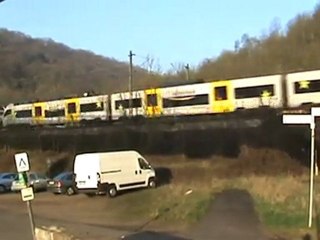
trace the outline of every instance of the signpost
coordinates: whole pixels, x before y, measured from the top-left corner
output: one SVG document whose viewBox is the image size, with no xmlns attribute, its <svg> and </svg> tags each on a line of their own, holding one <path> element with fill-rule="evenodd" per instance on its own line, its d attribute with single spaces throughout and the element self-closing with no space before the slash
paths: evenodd
<svg viewBox="0 0 320 240">
<path fill-rule="evenodd" d="M 29 171 L 29 162 L 27 153 L 17 153 L 19 154 L 15 154 L 15 159 L 17 171 L 18 173 L 27 172 Z"/>
<path fill-rule="evenodd" d="M 311 133 L 310 134 L 311 143 L 310 166 L 310 179 L 309 188 L 310 186 L 309 193 L 309 212 L 308 227 L 312 227 L 312 221 L 313 199 L 313 194 L 314 186 L 313 188 L 314 180 L 314 176 L 315 158 L 315 154 L 314 156 L 315 150 L 315 117 L 320 116 L 320 108 L 318 107 L 316 108 L 312 108 L 311 110 L 311 114 L 309 115 L 305 114 L 295 115 L 283 115 L 283 124 L 306 124 L 310 126 Z"/>
<path fill-rule="evenodd" d="M 33 239 L 34 240 L 36 240 L 35 231 L 35 227 L 33 214 L 31 202 L 34 198 L 33 188 L 29 186 L 28 173 L 29 169 L 30 171 L 30 166 L 28 157 L 27 153 L 23 152 L 25 153 L 19 153 L 15 154 L 15 160 L 17 171 L 20 174 L 24 175 L 26 180 L 25 186 L 27 186 L 25 188 L 21 189 L 21 194 L 22 200 L 27 202 L 28 213 L 30 222 Z"/>
</svg>

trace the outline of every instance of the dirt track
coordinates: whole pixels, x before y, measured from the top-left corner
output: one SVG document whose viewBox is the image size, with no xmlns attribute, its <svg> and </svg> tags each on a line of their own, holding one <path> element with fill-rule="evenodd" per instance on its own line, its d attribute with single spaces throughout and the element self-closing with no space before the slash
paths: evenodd
<svg viewBox="0 0 320 240">
<path fill-rule="evenodd" d="M 261 227 L 260 222 L 254 209 L 254 204 L 252 199 L 248 192 L 241 190 L 231 189 L 233 190 L 227 190 L 216 195 L 215 199 L 211 205 L 206 215 L 192 235 L 194 239 L 209 240 L 218 240 L 222 239 L 227 240 L 267 240 L 266 236 L 263 233 Z"/>
</svg>

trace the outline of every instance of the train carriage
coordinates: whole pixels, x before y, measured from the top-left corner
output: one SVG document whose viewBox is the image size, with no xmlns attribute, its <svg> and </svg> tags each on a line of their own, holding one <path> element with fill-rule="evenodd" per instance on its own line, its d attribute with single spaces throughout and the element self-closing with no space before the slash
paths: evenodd
<svg viewBox="0 0 320 240">
<path fill-rule="evenodd" d="M 2 120 L 2 122 L 3 126 L 16 125 L 31 125 L 33 121 L 32 120 L 32 106 L 31 102 L 26 104 L 10 104 L 5 108 L 4 113 Z"/>
<path fill-rule="evenodd" d="M 84 122 L 93 121 L 107 121 L 111 118 L 110 113 L 108 95 L 97 95 L 99 96 L 94 96 L 82 97 L 78 99 L 79 108 L 79 112 L 78 117 L 79 115 L 79 120 Z"/>
<path fill-rule="evenodd" d="M 44 116 L 45 122 L 47 125 L 64 125 L 66 121 L 65 110 L 65 101 L 63 100 L 54 100 L 52 101 L 48 101 L 45 106 L 44 112 Z"/>
<path fill-rule="evenodd" d="M 187 115 L 202 114 L 207 114 L 211 113 L 212 109 L 210 107 L 210 83 L 200 83 L 202 84 L 197 84 L 178 86 L 165 88 L 161 89 L 161 103 L 162 115 L 167 116 Z"/>
<path fill-rule="evenodd" d="M 110 96 L 110 100 L 111 112 L 112 120 L 117 120 L 122 119 L 128 117 L 132 117 L 145 116 L 145 110 L 146 112 L 144 99 L 145 99 L 144 95 L 144 91 L 140 90 L 141 91 L 133 91 L 131 94 L 131 107 L 130 104 L 130 94 L 129 92 L 125 92 L 112 94 Z"/>
<path fill-rule="evenodd" d="M 312 104 L 316 104 L 320 103 L 320 70 L 315 70 L 317 71 L 312 71 L 293 73 L 287 75 L 286 78 L 287 102 L 288 107 L 298 107 L 302 105 Z"/>
<path fill-rule="evenodd" d="M 252 109 L 262 107 L 280 108 L 283 104 L 283 100 L 282 93 L 283 95 L 282 84 L 282 75 L 271 75 L 269 76 L 247 78 L 232 80 L 232 84 L 234 100 L 234 105 L 235 109 Z"/>
</svg>

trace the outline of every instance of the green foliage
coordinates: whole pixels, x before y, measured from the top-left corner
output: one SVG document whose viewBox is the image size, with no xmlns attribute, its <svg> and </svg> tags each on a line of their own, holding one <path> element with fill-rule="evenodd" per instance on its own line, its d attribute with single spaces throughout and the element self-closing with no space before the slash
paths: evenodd
<svg viewBox="0 0 320 240">
<path fill-rule="evenodd" d="M 307 211 L 302 211 L 302 209 L 298 207 L 289 210 L 287 204 L 278 204 L 272 203 L 259 199 L 256 202 L 258 211 L 261 217 L 263 223 L 267 226 L 271 228 L 285 229 L 290 228 L 305 228 L 308 220 Z"/>
</svg>

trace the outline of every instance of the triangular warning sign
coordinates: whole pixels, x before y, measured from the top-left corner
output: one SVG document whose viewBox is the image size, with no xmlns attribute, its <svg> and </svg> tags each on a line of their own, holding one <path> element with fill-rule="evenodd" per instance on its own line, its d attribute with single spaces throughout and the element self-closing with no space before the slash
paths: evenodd
<svg viewBox="0 0 320 240">
<path fill-rule="evenodd" d="M 25 172 L 29 171 L 29 162 L 27 153 L 17 153 L 19 154 L 15 154 L 15 161 L 17 169 L 17 172 Z"/>
<path fill-rule="evenodd" d="M 19 162 L 19 167 L 26 167 L 27 164 L 26 163 L 24 159 L 22 157 Z"/>
</svg>

